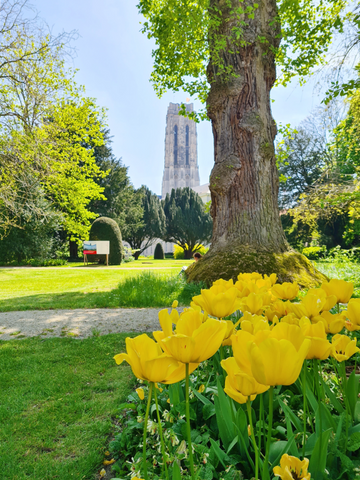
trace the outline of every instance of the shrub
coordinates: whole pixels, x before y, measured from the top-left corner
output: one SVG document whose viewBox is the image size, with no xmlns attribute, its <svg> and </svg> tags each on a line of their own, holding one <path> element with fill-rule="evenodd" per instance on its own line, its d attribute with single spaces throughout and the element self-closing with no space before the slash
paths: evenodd
<svg viewBox="0 0 360 480">
<path fill-rule="evenodd" d="M 103 241 L 107 240 L 110 241 L 109 260 L 109 264 L 116 265 L 120 265 L 123 257 L 123 250 L 121 234 L 118 224 L 113 219 L 106 217 L 98 217 L 93 223 L 90 230 L 90 240 L 97 241 L 95 240 Z M 98 259 L 100 262 L 104 262 L 106 257 L 105 255 L 96 255 L 94 259 Z"/>
<path fill-rule="evenodd" d="M 320 258 L 324 258 L 326 255 L 326 247 L 324 246 L 313 246 L 311 247 L 306 247 L 302 250 L 302 254 L 306 256 L 307 258 L 312 260 L 316 260 Z"/>
<path fill-rule="evenodd" d="M 173 255 L 175 259 L 184 259 L 184 249 L 180 246 L 175 244 L 174 247 L 174 253 Z M 201 244 L 196 246 L 194 250 L 194 251 L 198 252 L 202 255 L 204 255 L 208 250 L 208 248 Z"/>
<path fill-rule="evenodd" d="M 155 248 L 154 255 L 154 259 L 163 259 L 165 258 L 164 253 L 163 247 L 162 247 L 161 243 L 157 243 Z"/>
</svg>

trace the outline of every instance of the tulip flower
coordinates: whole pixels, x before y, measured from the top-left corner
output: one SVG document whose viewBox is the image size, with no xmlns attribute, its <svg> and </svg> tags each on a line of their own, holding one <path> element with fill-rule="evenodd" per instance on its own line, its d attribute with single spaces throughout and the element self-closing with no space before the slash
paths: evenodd
<svg viewBox="0 0 360 480">
<path fill-rule="evenodd" d="M 126 346 L 127 354 L 122 353 L 114 356 L 115 361 L 119 366 L 124 360 L 130 365 L 133 372 L 136 377 L 150 382 L 171 384 L 180 381 L 185 378 L 185 366 L 181 364 L 170 355 L 163 353 L 159 345 L 145 334 L 132 338 L 126 338 Z M 197 368 L 197 364 L 193 369 Z"/>
<path fill-rule="evenodd" d="M 138 388 L 137 387 L 136 392 L 138 395 L 140 399 L 140 400 L 144 400 L 144 392 L 143 388 Z"/>
<path fill-rule="evenodd" d="M 334 358 L 340 362 L 342 362 L 349 359 L 351 356 L 360 351 L 360 350 L 356 345 L 356 339 L 352 340 L 346 335 L 335 334 L 332 339 L 332 353 L 331 353 Z"/>
<path fill-rule="evenodd" d="M 334 295 L 329 295 L 321 288 L 313 288 L 308 290 L 307 295 L 314 295 L 319 297 L 325 299 L 325 302 L 322 308 L 323 311 L 328 311 L 336 305 L 337 301 L 337 297 Z"/>
<path fill-rule="evenodd" d="M 211 315 L 220 319 L 230 315 L 240 308 L 240 301 L 238 297 L 238 289 L 234 287 L 223 290 L 221 285 L 216 285 L 207 290 L 202 289 L 201 294 L 192 298 L 193 302 L 201 307 L 206 312 Z"/>
<path fill-rule="evenodd" d="M 256 281 L 256 280 L 264 278 L 262 276 L 262 275 L 256 272 L 252 272 L 254 273 L 240 273 L 237 278 L 238 280 L 242 280 L 248 282 Z"/>
<path fill-rule="evenodd" d="M 291 310 L 299 319 L 304 316 L 308 317 L 310 319 L 315 316 L 318 316 L 322 310 L 326 302 L 326 298 L 316 295 L 307 294 L 302 300 L 301 303 L 295 304 L 297 303 L 291 304 Z"/>
<path fill-rule="evenodd" d="M 316 323 L 321 322 L 324 324 L 326 333 L 336 334 L 340 332 L 344 328 L 346 316 L 343 313 L 339 314 L 332 314 L 327 311 L 323 311 L 320 315 L 312 318 L 312 322 Z"/>
<path fill-rule="evenodd" d="M 324 282 L 320 287 L 329 295 L 335 295 L 337 298 L 337 303 L 348 303 L 353 293 L 354 286 L 352 282 L 346 282 L 345 280 L 331 279 L 330 282 Z"/>
<path fill-rule="evenodd" d="M 222 346 L 228 346 L 232 345 L 232 342 L 231 337 L 235 332 L 235 324 L 230 320 L 226 320 L 227 328 L 222 344 Z"/>
<path fill-rule="evenodd" d="M 258 393 L 260 394 L 268 390 L 271 387 L 259 384 L 252 375 L 247 374 L 240 369 L 234 357 L 230 357 L 221 361 L 221 365 L 227 373 L 225 387 L 224 391 L 232 398 L 239 403 L 246 403 L 247 397 L 251 397 L 252 401 Z"/>
<path fill-rule="evenodd" d="M 311 341 L 304 338 L 299 327 L 284 323 L 285 324 L 278 323 L 271 332 L 260 331 L 254 336 L 254 340 L 249 346 L 249 355 L 251 366 L 251 371 L 254 377 L 260 384 L 273 386 L 278 385 L 290 385 L 294 383 L 299 376 L 303 362 L 307 355 L 311 345 Z"/>
<path fill-rule="evenodd" d="M 311 476 L 308 470 L 309 461 L 306 457 L 302 461 L 296 457 L 285 454 L 281 457 L 280 466 L 273 467 L 273 471 L 275 475 L 280 477 L 283 480 L 310 480 Z"/>
<path fill-rule="evenodd" d="M 295 298 L 297 296 L 299 291 L 299 287 L 297 283 L 293 283 L 285 282 L 281 284 L 276 284 L 272 287 L 271 291 L 273 295 L 274 295 L 278 298 L 286 300 L 291 300 Z"/>
<path fill-rule="evenodd" d="M 161 340 L 162 347 L 166 353 L 172 356 L 178 361 L 186 364 L 195 363 L 199 363 L 213 356 L 222 343 L 227 330 L 227 322 L 209 318 L 206 322 L 202 323 L 193 313 L 192 316 L 182 316 L 177 324 L 176 333 L 169 336 Z"/>
<path fill-rule="evenodd" d="M 270 330 L 270 326 L 268 321 L 267 318 L 259 315 L 252 315 L 248 312 L 245 312 L 243 318 L 241 322 L 241 329 L 250 333 L 253 335 L 258 331 L 261 330 Z"/>
<path fill-rule="evenodd" d="M 254 336 L 248 332 L 243 330 L 239 330 L 236 334 L 231 337 L 232 343 L 233 355 L 240 369 L 246 373 L 252 375 L 251 371 L 251 367 L 250 358 L 248 354 L 248 344 L 252 343 L 254 339 Z"/>
<path fill-rule="evenodd" d="M 332 346 L 328 340 L 326 335 L 324 323 L 319 322 L 313 325 L 307 317 L 303 317 L 299 322 L 299 325 L 305 338 L 311 339 L 311 344 L 310 349 L 305 359 L 316 359 L 323 360 L 329 357 L 332 349 Z"/>
<path fill-rule="evenodd" d="M 241 303 L 241 308 L 243 312 L 249 312 L 249 313 L 258 315 L 262 313 L 264 309 L 264 305 L 269 304 L 265 301 L 269 299 L 265 298 L 263 294 L 259 294 L 251 293 L 246 297 L 245 297 L 241 300 L 242 304 Z"/>
<path fill-rule="evenodd" d="M 294 313 L 291 313 L 281 318 L 281 322 L 283 323 L 287 323 L 299 326 L 299 320 L 295 315 Z"/>
<path fill-rule="evenodd" d="M 213 282 L 212 286 L 220 286 L 224 291 L 235 286 L 234 285 L 233 279 L 231 279 L 227 281 L 223 279 L 219 279 L 214 282 Z"/>
<path fill-rule="evenodd" d="M 345 327 L 350 331 L 359 330 L 360 328 L 360 299 L 351 299 L 348 304 L 347 309 L 347 311 L 343 312 L 349 320 L 345 322 Z"/>
</svg>

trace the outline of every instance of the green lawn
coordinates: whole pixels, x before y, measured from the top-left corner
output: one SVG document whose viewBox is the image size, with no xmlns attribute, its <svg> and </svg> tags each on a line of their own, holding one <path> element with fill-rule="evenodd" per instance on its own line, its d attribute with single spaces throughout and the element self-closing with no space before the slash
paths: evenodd
<svg viewBox="0 0 360 480">
<path fill-rule="evenodd" d="M 179 264 L 173 260 L 151 260 L 152 266 L 147 263 L 133 262 L 116 267 L 101 267 L 97 266 L 79 267 L 75 266 L 61 267 L 0 268 L 0 311 L 6 311 L 44 309 L 90 308 L 129 306 L 120 303 L 122 298 L 114 294 L 120 283 L 131 277 L 137 277 L 145 270 L 165 278 L 169 276 L 176 276 L 183 265 L 188 265 L 193 262 L 181 260 Z M 138 305 L 141 306 L 166 306 L 163 304 L 157 305 Z M 135 263 L 137 267 L 132 268 Z"/>
<path fill-rule="evenodd" d="M 42 339 L 36 338 L 0 342 L 0 478 L 6 480 L 51 480 L 55 479 L 64 480 L 77 479 L 94 480 L 101 469 L 112 428 L 111 418 L 117 414 L 117 408 L 130 392 L 134 384 L 134 377 L 129 366 L 116 366 L 112 356 L 125 350 L 125 338 L 128 334 L 114 334 L 80 340 L 64 338 Z"/>
</svg>

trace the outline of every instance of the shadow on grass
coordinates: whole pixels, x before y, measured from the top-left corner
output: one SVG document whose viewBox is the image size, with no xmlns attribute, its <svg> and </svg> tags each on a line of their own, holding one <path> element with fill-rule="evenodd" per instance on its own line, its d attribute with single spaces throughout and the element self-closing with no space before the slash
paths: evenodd
<svg viewBox="0 0 360 480">
<path fill-rule="evenodd" d="M 205 288 L 204 284 L 200 283 L 187 284 L 185 280 L 178 275 L 161 275 L 146 271 L 135 277 L 126 278 L 119 284 L 117 288 L 110 291 L 100 292 L 71 292 L 53 293 L 32 295 L 0 300 L 0 312 L 11 311 L 62 309 L 89 308 L 116 308 L 120 307 L 127 308 L 159 308 L 170 307 L 174 300 L 178 300 L 180 305 L 189 306 L 193 296 L 200 294 L 201 288 Z"/>
</svg>

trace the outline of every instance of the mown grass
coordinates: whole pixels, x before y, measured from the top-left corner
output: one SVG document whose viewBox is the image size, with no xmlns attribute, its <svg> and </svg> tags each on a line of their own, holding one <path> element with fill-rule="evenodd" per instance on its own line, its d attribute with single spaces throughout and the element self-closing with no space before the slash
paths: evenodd
<svg viewBox="0 0 360 480">
<path fill-rule="evenodd" d="M 105 308 L 112 308 L 126 305 L 119 303 L 119 297 L 117 293 L 117 287 L 128 278 L 135 277 L 142 273 L 142 269 L 125 270 L 106 268 L 107 267 L 82 269 L 77 268 L 45 267 L 46 268 L 0 269 L 0 311 L 32 310 L 41 309 Z M 176 268 L 148 270 L 154 279 L 159 275 L 176 277 L 180 269 L 178 265 Z M 164 306 L 169 304 L 164 304 L 159 301 L 151 304 L 141 303 L 130 305 L 143 307 L 152 306 Z"/>
<path fill-rule="evenodd" d="M 360 264 L 356 263 L 348 262 L 337 262 L 319 261 L 317 262 L 313 262 L 316 268 L 330 278 L 334 278 L 341 279 L 354 283 L 354 296 L 360 297 Z"/>
<path fill-rule="evenodd" d="M 112 431 L 111 417 L 116 414 L 118 405 L 126 398 L 134 384 L 134 377 L 129 366 L 116 366 L 112 356 L 125 350 L 125 338 L 128 334 L 114 334 L 83 340 L 56 338 L 43 340 L 36 338 L 0 342 L 0 478 L 6 480 L 40 479 L 45 480 L 55 479 L 64 480 L 76 479 L 94 480 L 101 469 L 108 438 Z"/>
</svg>

